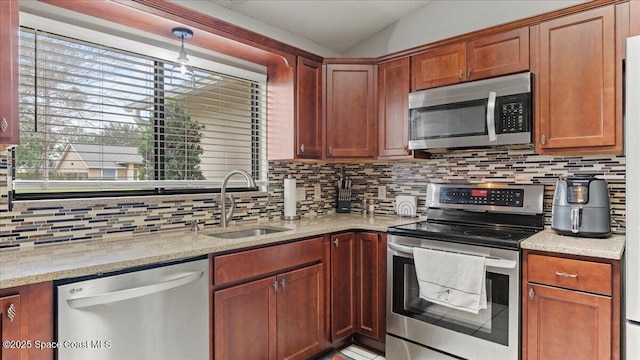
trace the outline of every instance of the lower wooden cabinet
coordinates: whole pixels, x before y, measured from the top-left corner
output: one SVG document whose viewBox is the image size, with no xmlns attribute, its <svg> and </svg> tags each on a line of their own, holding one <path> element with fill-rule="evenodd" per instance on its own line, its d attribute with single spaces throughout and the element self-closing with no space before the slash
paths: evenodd
<svg viewBox="0 0 640 360">
<path fill-rule="evenodd" d="M 374 232 L 347 232 L 329 236 L 331 272 L 330 300 L 331 306 L 331 341 L 335 342 L 353 335 L 364 335 L 363 339 L 370 347 L 383 349 L 379 345 L 384 343 L 385 331 L 386 251 L 386 234 Z"/>
<path fill-rule="evenodd" d="M 213 257 L 214 286 L 213 291 L 213 318 L 214 358 L 218 360 L 225 359 L 237 359 L 302 360 L 312 358 L 329 346 L 326 331 L 326 303 L 323 255 L 323 237 L 279 245 Z"/>
<path fill-rule="evenodd" d="M 523 360 L 589 359 L 598 360 L 620 359 L 620 262 L 587 258 L 565 257 L 525 251 L 523 270 Z"/>
<path fill-rule="evenodd" d="M 53 360 L 53 351 L 49 349 L 37 349 L 35 342 L 53 342 L 53 287 L 51 282 L 46 282 L 0 290 L 0 339 L 4 345 L 0 349 L 0 360 Z M 9 346 L 5 346 L 5 341 L 9 341 Z"/>
</svg>

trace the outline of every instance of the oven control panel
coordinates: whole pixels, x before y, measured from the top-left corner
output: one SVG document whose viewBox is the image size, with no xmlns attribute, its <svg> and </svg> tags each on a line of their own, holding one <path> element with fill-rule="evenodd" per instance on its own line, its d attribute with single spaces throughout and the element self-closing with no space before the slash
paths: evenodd
<svg viewBox="0 0 640 360">
<path fill-rule="evenodd" d="M 441 188 L 439 199 L 440 203 L 455 204 L 487 205 L 494 206 L 523 207 L 524 189 L 500 189 L 478 188 Z"/>
</svg>

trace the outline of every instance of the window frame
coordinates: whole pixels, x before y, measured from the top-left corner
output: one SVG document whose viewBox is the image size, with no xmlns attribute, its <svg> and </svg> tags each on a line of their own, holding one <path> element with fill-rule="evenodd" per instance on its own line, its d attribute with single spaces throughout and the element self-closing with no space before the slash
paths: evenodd
<svg viewBox="0 0 640 360">
<path fill-rule="evenodd" d="M 95 189 L 96 181 L 65 181 L 57 186 L 53 186 L 51 181 L 47 184 L 53 192 L 26 193 L 19 191 L 43 185 L 41 180 L 17 180 L 13 178 L 10 197 L 13 201 L 82 198 L 140 196 L 187 194 L 220 193 L 223 179 L 197 181 L 203 187 L 195 187 L 192 180 L 153 180 L 117 181 L 103 180 L 117 185 L 115 190 L 107 191 L 62 191 L 66 188 L 83 189 Z M 258 97 L 254 95 L 251 108 L 252 113 L 259 113 L 256 117 L 252 116 L 252 140 L 262 129 L 262 140 L 258 142 L 258 146 L 252 146 L 251 169 L 253 174 L 257 174 L 256 179 L 257 188 L 247 188 L 242 181 L 234 180 L 229 181 L 228 192 L 245 192 L 266 191 L 268 182 L 268 172 L 266 124 L 266 103 L 256 104 Z M 110 48 L 114 42 L 124 46 L 118 46 L 117 50 L 131 52 L 128 47 L 148 49 L 150 45 L 111 36 L 106 36 L 93 30 L 65 24 L 49 19 L 44 19 L 47 26 L 38 26 L 39 29 L 81 41 L 89 41 L 93 38 L 107 39 L 99 44 Z M 227 70 L 237 71 L 251 80 L 258 81 L 265 89 L 261 91 L 266 95 L 266 67 L 263 73 L 259 73 L 254 70 L 247 70 L 245 66 L 237 67 L 202 59 L 201 49 L 189 50 L 190 58 L 195 59 L 194 66 L 200 66 L 205 65 L 208 70 L 216 71 Z M 29 23 L 43 24 L 43 18 L 30 14 L 21 14 L 21 26 L 28 27 Z M 161 55 L 142 55 L 148 57 L 164 56 L 157 59 L 169 64 L 175 61 L 166 59 L 167 54 Z M 12 156 L 11 169 L 15 174 L 15 148 L 12 148 Z M 132 190 L 119 190 L 118 187 L 131 188 L 132 183 L 142 189 Z M 76 32 L 81 28 L 83 36 L 68 36 L 69 32 Z M 176 56 L 172 51 L 168 51 L 169 56 Z M 264 119 L 261 124 L 259 119 L 261 115 Z M 22 24 L 25 18 L 27 24 Z"/>
</svg>

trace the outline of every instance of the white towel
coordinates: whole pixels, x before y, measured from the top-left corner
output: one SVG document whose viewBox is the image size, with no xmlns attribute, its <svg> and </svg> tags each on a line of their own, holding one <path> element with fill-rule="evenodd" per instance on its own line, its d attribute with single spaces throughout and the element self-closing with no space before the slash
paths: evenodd
<svg viewBox="0 0 640 360">
<path fill-rule="evenodd" d="M 485 258 L 480 256 L 461 254 L 415 247 L 413 252 L 417 277 L 420 289 L 420 297 L 428 301 L 449 307 L 477 314 L 479 310 L 487 308 L 486 297 Z"/>
</svg>

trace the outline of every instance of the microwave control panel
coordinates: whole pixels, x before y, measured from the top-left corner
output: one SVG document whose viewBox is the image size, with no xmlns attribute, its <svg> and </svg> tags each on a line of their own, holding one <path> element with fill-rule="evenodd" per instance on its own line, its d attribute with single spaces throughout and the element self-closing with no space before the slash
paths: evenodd
<svg viewBox="0 0 640 360">
<path fill-rule="evenodd" d="M 524 190 L 520 189 L 497 189 L 475 188 L 441 188 L 439 199 L 440 203 L 459 204 L 486 205 L 498 206 L 523 207 Z"/>
<path fill-rule="evenodd" d="M 500 97 L 496 105 L 498 120 L 499 118 L 497 132 L 502 134 L 509 133 L 518 133 L 531 131 L 530 120 L 530 98 L 529 94 L 519 94 L 516 95 Z"/>
</svg>

